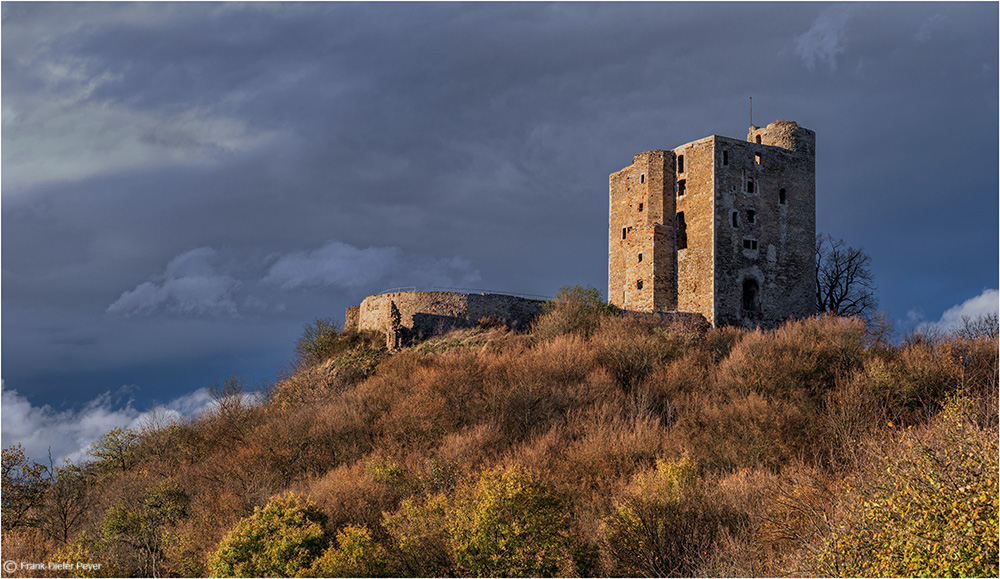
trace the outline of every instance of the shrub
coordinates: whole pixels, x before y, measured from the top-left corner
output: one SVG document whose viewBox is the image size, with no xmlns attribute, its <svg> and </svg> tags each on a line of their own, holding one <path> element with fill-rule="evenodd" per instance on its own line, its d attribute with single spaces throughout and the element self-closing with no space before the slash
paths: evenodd
<svg viewBox="0 0 1000 579">
<path fill-rule="evenodd" d="M 996 432 L 978 429 L 963 417 L 965 402 L 957 399 L 952 401 L 936 421 L 923 432 L 904 431 L 899 440 L 886 454 L 875 475 L 865 480 L 851 504 L 845 521 L 833 531 L 818 561 L 821 572 L 837 576 L 998 576 L 998 449 Z"/>
<path fill-rule="evenodd" d="M 484 472 L 476 484 L 462 492 L 457 505 L 449 517 L 452 547 L 456 563 L 463 571 L 476 576 L 551 576 L 565 563 L 569 542 L 570 517 L 565 502 L 547 484 L 522 469 L 512 467 L 495 469 Z"/>
<path fill-rule="evenodd" d="M 547 339 L 566 334 L 575 334 L 587 337 L 598 328 L 602 316 L 614 313 L 618 309 L 605 304 L 600 291 L 592 286 L 575 286 L 563 286 L 546 306 L 545 313 L 536 320 L 533 329 L 533 334 L 540 339 Z"/>
<path fill-rule="evenodd" d="M 308 500 L 290 494 L 272 498 L 264 508 L 256 507 L 252 515 L 242 520 L 224 537 L 215 553 L 209 557 L 208 565 L 214 576 L 229 577 L 272 577 L 293 576 L 307 569 L 323 551 L 329 541 L 325 530 L 326 516 Z"/>
<path fill-rule="evenodd" d="M 337 340 L 338 328 L 335 320 L 331 318 L 318 318 L 312 322 L 305 325 L 302 334 L 295 344 L 295 353 L 298 365 L 302 367 L 314 365 L 323 361 L 333 354 L 337 346 Z"/>
<path fill-rule="evenodd" d="M 616 576 L 693 576 L 702 558 L 708 553 L 721 527 L 735 523 L 736 517 L 721 506 L 714 504 L 704 493 L 693 462 L 686 457 L 679 461 L 658 461 L 654 472 L 636 475 L 629 493 L 613 513 L 604 520 L 606 550 L 610 571 Z"/>
<path fill-rule="evenodd" d="M 336 545 L 332 545 L 316 560 L 305 575 L 316 577 L 378 577 L 385 576 L 386 556 L 384 549 L 374 541 L 369 530 L 365 527 L 347 526 L 336 534 Z"/>
<path fill-rule="evenodd" d="M 438 577 L 451 575 L 454 565 L 449 544 L 447 511 L 448 507 L 447 499 L 442 495 L 432 495 L 420 500 L 412 498 L 404 500 L 397 511 L 393 513 L 385 513 L 383 525 L 387 530 L 393 542 L 395 552 L 393 554 L 402 568 L 398 570 L 402 576 L 417 577 Z"/>
</svg>

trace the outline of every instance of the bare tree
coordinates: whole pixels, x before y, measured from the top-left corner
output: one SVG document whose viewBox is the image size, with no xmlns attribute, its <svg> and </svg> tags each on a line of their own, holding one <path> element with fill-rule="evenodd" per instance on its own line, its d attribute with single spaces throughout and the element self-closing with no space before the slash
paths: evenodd
<svg viewBox="0 0 1000 579">
<path fill-rule="evenodd" d="M 828 312 L 844 316 L 858 316 L 868 320 L 875 312 L 878 302 L 874 277 L 871 271 L 871 257 L 861 248 L 850 247 L 842 239 L 836 240 L 829 235 L 819 234 L 816 240 L 816 283 L 817 309 L 819 313 Z"/>
</svg>

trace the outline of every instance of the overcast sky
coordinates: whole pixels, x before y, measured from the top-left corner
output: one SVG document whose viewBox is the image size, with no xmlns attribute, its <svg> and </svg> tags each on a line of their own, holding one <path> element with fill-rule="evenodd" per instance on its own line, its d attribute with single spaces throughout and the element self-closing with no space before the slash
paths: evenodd
<svg viewBox="0 0 1000 579">
<path fill-rule="evenodd" d="M 643 150 L 671 148 L 710 135 L 746 138 L 751 95 L 756 125 L 787 118 L 817 132 L 817 229 L 870 252 L 883 308 L 901 331 L 998 307 L 998 8 L 996 3 L 516 3 L 372 4 L 2 3 L 2 320 L 3 446 L 23 441 L 34 458 L 49 445 L 57 456 L 79 457 L 81 445 L 116 424 L 136 424 L 153 403 L 184 415 L 207 403 L 204 388 L 237 372 L 251 383 L 272 379 L 289 360 L 303 324 L 318 317 L 336 316 L 367 295 L 396 286 L 448 286 L 552 295 L 563 284 L 590 284 L 607 291 L 607 178 Z"/>
</svg>

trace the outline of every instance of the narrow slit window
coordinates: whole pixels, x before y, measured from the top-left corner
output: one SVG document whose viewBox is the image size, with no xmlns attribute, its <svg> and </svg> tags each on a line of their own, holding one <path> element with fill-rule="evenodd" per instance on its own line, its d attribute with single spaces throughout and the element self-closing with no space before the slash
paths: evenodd
<svg viewBox="0 0 1000 579">
<path fill-rule="evenodd" d="M 677 173 L 681 173 L 685 172 L 684 163 L 684 155 L 678 155 L 677 158 Z"/>
<path fill-rule="evenodd" d="M 637 256 L 637 262 L 642 262 L 643 260 L 643 255 L 642 253 L 638 253 Z"/>
<path fill-rule="evenodd" d="M 762 154 L 760 153 L 755 153 L 755 162 L 758 166 L 762 164 Z"/>
<path fill-rule="evenodd" d="M 644 205 L 641 201 L 639 204 L 638 202 L 638 211 L 641 212 L 643 211 Z"/>
<path fill-rule="evenodd" d="M 746 192 L 749 193 L 754 193 L 754 182 L 752 179 L 748 179 L 746 183 Z"/>
<path fill-rule="evenodd" d="M 677 185 L 678 189 L 678 197 L 684 196 L 686 192 L 686 180 L 682 179 L 680 180 L 679 180 Z"/>
<path fill-rule="evenodd" d="M 636 283 L 636 289 L 638 290 L 642 290 L 643 288 L 643 281 L 641 280 L 637 280 Z"/>
<path fill-rule="evenodd" d="M 621 231 L 621 239 L 624 240 L 627 238 L 628 227 L 623 227 Z"/>
<path fill-rule="evenodd" d="M 780 189 L 779 190 L 779 204 L 783 205 L 787 204 L 787 200 L 786 189 L 782 188 Z"/>
<path fill-rule="evenodd" d="M 723 149 L 722 154 L 722 162 L 723 166 L 727 166 L 729 164 L 729 160 L 728 151 Z"/>
<path fill-rule="evenodd" d="M 742 291 L 741 302 L 741 307 L 744 313 L 751 312 L 760 312 L 759 285 L 754 279 L 744 280 Z"/>
<path fill-rule="evenodd" d="M 644 183 L 645 181 L 645 175 L 646 174 L 642 173 L 640 175 L 640 183 Z"/>
<path fill-rule="evenodd" d="M 753 210 L 747 210 L 747 219 L 748 223 L 752 224 L 755 223 L 755 211 Z"/>
<path fill-rule="evenodd" d="M 734 211 L 732 214 L 732 226 L 734 227 L 738 227 L 739 223 L 738 212 Z"/>
<path fill-rule="evenodd" d="M 676 247 L 678 250 L 687 248 L 687 241 L 685 217 L 683 212 L 678 212 L 676 215 Z"/>
</svg>

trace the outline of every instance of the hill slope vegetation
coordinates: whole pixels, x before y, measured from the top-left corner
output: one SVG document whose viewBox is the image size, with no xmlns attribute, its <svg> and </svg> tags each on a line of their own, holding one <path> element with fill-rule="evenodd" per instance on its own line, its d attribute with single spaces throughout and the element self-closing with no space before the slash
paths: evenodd
<svg viewBox="0 0 1000 579">
<path fill-rule="evenodd" d="M 214 409 L 187 422 L 152 421 L 140 430 L 115 429 L 94 446 L 92 464 L 41 467 L 14 447 L 3 450 L 3 559 L 68 563 L 72 570 L 21 570 L 20 575 L 191 576 L 569 576 L 997 575 L 997 335 L 914 336 L 892 344 L 856 319 L 831 317 L 790 322 L 771 332 L 695 328 L 620 314 L 577 290 L 563 294 L 528 333 L 512 333 L 494 323 L 441 336 L 400 352 L 386 353 L 378 336 L 338 333 L 326 320 L 306 327 L 295 369 L 254 400 L 234 378 L 219 386 Z"/>
</svg>

